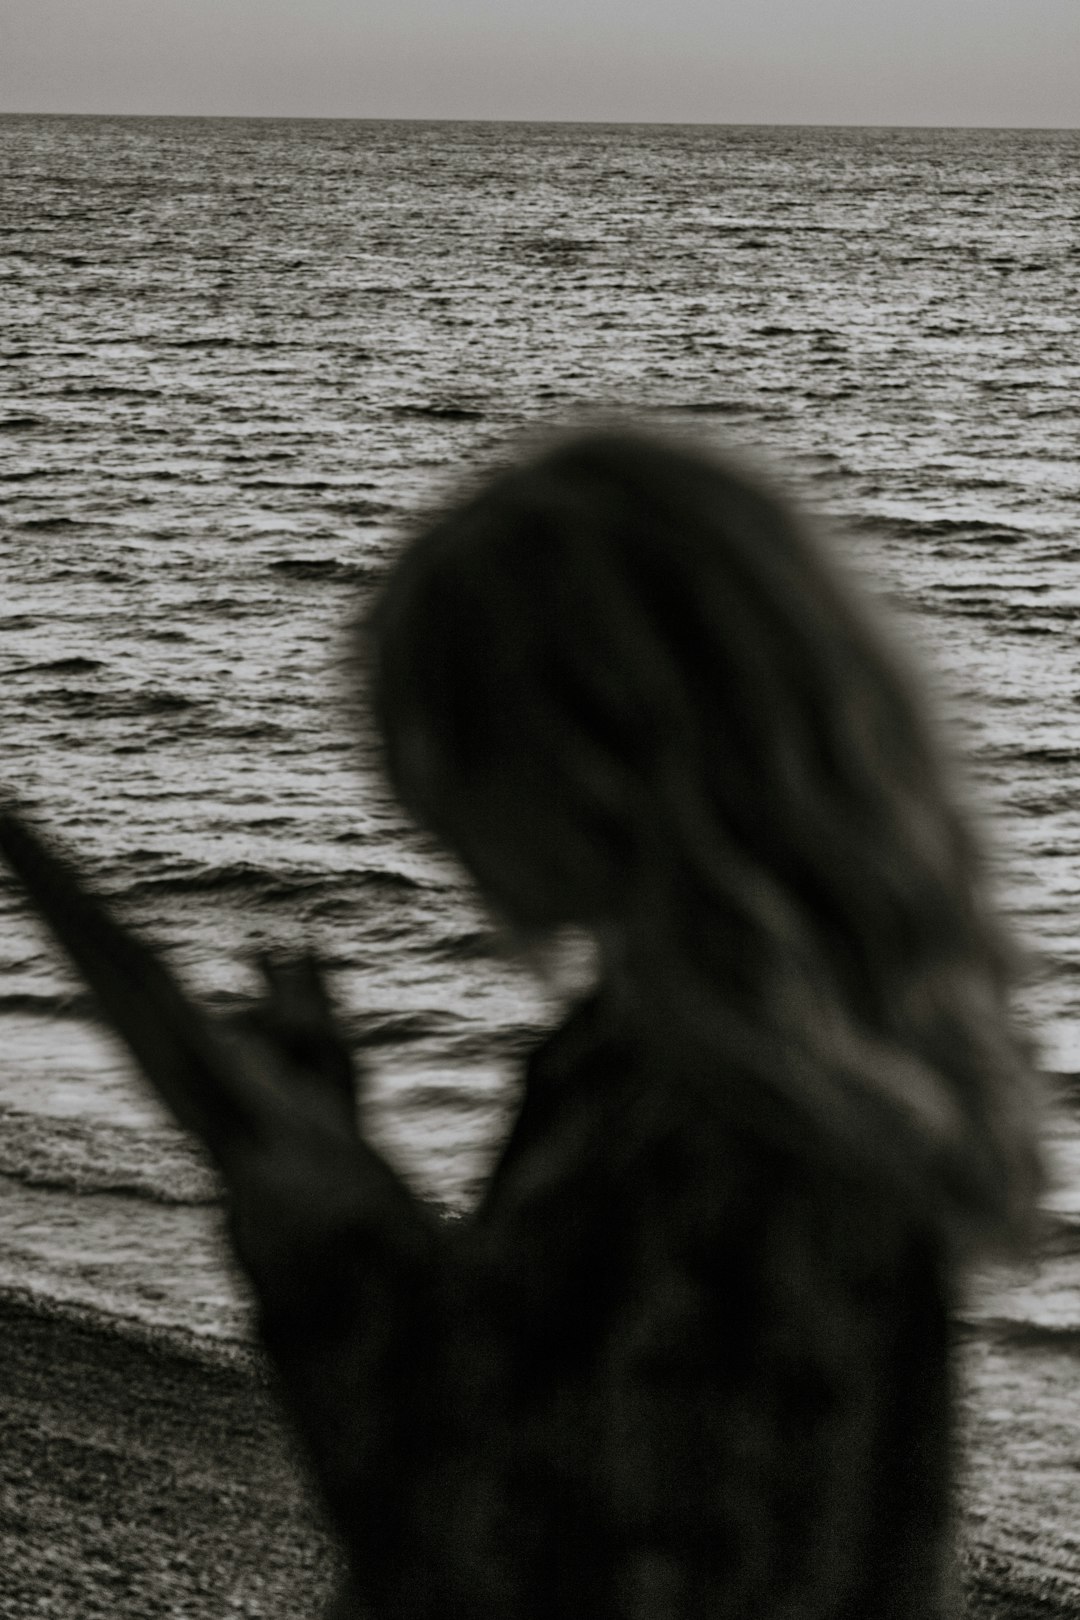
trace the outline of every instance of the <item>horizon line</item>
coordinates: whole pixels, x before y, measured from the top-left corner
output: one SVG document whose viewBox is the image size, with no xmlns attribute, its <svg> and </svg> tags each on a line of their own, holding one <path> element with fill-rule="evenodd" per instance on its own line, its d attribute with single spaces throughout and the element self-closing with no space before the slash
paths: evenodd
<svg viewBox="0 0 1080 1620">
<path fill-rule="evenodd" d="M 1000 124 L 977 124 L 924 122 L 908 123 L 813 120 L 723 120 L 642 118 L 445 116 L 312 113 L 117 112 L 0 108 L 0 118 L 154 119 L 187 121 L 391 123 L 490 125 L 591 125 L 601 127 L 713 128 L 742 129 L 769 128 L 879 130 L 962 130 L 976 132 L 1003 131 L 1053 133 L 1078 133 L 1080 125 L 1010 123 Z"/>
</svg>

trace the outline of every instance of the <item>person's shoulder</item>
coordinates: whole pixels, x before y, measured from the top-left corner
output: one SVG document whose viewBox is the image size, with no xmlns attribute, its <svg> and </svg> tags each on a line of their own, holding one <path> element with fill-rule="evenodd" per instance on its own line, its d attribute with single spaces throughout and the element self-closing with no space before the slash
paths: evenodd
<svg viewBox="0 0 1080 1620">
<path fill-rule="evenodd" d="M 810 1124 L 783 1117 L 784 1104 L 745 1106 L 739 1095 L 740 1083 L 677 1031 L 632 1016 L 600 991 L 575 1004 L 562 1024 L 533 1051 L 526 1065 L 523 1104 L 495 1175 L 499 1199 L 556 1201 L 578 1187 L 584 1198 L 624 1201 L 641 1221 L 691 1229 L 702 1240 L 769 1242 L 774 1247 L 821 1252 L 852 1275 L 881 1267 L 887 1256 L 908 1247 L 919 1224 L 918 1212 L 848 1160 L 841 1145 L 817 1139 Z"/>
</svg>

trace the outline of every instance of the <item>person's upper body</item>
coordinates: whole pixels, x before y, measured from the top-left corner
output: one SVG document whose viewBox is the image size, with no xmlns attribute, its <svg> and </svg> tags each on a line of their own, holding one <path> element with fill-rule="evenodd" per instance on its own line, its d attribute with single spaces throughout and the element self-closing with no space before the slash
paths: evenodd
<svg viewBox="0 0 1080 1620">
<path fill-rule="evenodd" d="M 521 1109 L 477 1211 L 440 1225 L 387 1169 L 296 1244 L 294 1264 L 251 1246 L 260 1210 L 241 1206 L 237 1244 L 261 1294 L 263 1331 L 354 1574 L 340 1612 L 399 1620 L 943 1620 L 949 1612 L 952 1421 L 949 1310 L 969 1257 L 1024 1236 L 1039 1180 L 1026 1050 L 1009 1013 L 1010 961 L 985 898 L 981 857 L 948 781 L 910 676 L 797 518 L 738 469 L 647 435 L 607 431 L 572 439 L 502 472 L 429 525 L 394 564 L 366 626 L 364 658 L 390 778 L 407 809 L 462 861 L 491 907 L 529 938 L 583 929 L 600 948 L 599 985 L 528 1061 Z"/>
<path fill-rule="evenodd" d="M 300 1282 L 264 1316 L 263 1335 L 309 1444 L 356 1582 L 339 1613 L 399 1620 L 536 1620 L 579 1615 L 595 1620 L 705 1620 L 714 1616 L 848 1620 L 951 1620 L 949 1272 L 938 1233 L 839 1163 L 823 1174 L 794 1143 L 776 1145 L 710 1111 L 702 1077 L 680 1071 L 677 1057 L 659 1073 L 589 1002 L 529 1062 L 523 1108 L 477 1213 L 443 1228 L 406 1199 L 315 1253 Z"/>
</svg>

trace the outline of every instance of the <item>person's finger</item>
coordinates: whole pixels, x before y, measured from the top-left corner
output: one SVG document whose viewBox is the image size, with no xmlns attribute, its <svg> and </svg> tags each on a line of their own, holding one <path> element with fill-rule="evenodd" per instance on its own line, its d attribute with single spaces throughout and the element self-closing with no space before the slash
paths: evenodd
<svg viewBox="0 0 1080 1620">
<path fill-rule="evenodd" d="M 266 1032 L 274 1038 L 296 1065 L 317 1080 L 327 1083 L 352 1105 L 355 1099 L 356 1075 L 352 1055 L 338 1025 L 319 962 L 312 952 L 290 955 L 263 952 L 256 958 L 267 992 L 262 1008 Z"/>
<path fill-rule="evenodd" d="M 86 884 L 72 861 L 45 842 L 10 805 L 0 806 L 0 850 L 24 886 L 36 908 L 95 995 L 105 1020 L 125 1042 L 141 1069 L 180 1123 L 197 1134 L 224 1169 L 232 1148 L 256 1136 L 261 1091 L 254 1071 L 234 1063 L 225 1043 L 217 1037 L 212 1021 L 191 1001 L 155 951 L 112 915 L 107 905 Z"/>
</svg>

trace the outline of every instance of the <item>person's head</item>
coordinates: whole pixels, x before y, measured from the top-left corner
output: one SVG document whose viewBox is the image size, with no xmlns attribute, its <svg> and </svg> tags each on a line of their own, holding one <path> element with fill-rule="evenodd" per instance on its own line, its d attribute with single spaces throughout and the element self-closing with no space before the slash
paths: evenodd
<svg viewBox="0 0 1080 1620">
<path fill-rule="evenodd" d="M 981 1115 L 1000 1159 L 1005 1116 L 1024 1118 L 1018 1099 L 1026 1059 L 1005 1011 L 1006 957 L 983 901 L 979 854 L 952 797 L 917 689 L 852 589 L 788 505 L 735 465 L 647 433 L 608 429 L 566 439 L 495 474 L 429 523 L 406 547 L 384 583 L 369 621 L 368 679 L 390 779 L 405 806 L 461 859 L 492 906 L 527 933 L 573 926 L 594 932 L 621 963 L 624 996 L 646 1026 L 676 1025 L 724 1062 L 760 1068 L 762 1082 L 807 1095 L 807 1081 L 776 1079 L 777 1064 L 810 1065 L 824 1114 L 873 1098 L 923 1133 L 949 1135 Z M 982 1177 L 1004 1196 L 1001 1165 L 985 1166 Z"/>
</svg>

